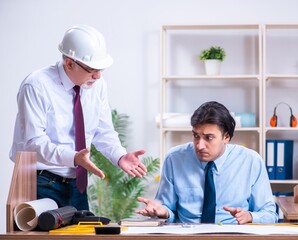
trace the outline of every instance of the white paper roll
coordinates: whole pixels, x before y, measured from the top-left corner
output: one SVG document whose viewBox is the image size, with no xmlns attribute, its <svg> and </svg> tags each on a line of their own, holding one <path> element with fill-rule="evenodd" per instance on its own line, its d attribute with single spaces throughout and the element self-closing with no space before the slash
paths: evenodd
<svg viewBox="0 0 298 240">
<path fill-rule="evenodd" d="M 53 200 L 49 198 L 42 198 L 44 199 L 35 200 L 22 203 L 19 204 L 15 207 L 14 212 L 14 217 L 16 224 L 20 230 L 24 231 L 28 231 L 32 230 L 37 226 L 38 222 L 38 217 L 42 212 L 50 210 L 57 209 L 58 207 L 57 203 Z"/>
</svg>

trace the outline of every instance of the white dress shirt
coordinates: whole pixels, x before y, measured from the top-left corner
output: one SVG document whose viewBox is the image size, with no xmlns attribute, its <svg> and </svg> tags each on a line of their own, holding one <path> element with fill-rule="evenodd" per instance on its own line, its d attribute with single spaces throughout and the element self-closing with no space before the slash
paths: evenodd
<svg viewBox="0 0 298 240">
<path fill-rule="evenodd" d="M 32 151 L 37 153 L 37 169 L 41 170 L 45 169 L 64 177 L 75 178 L 75 172 L 74 160 L 75 150 L 73 103 L 75 93 L 73 89 L 74 83 L 69 79 L 64 70 L 62 60 L 56 64 L 33 72 L 22 82 L 17 96 L 18 110 L 15 126 L 13 142 L 10 153 L 11 160 L 15 160 L 17 151 Z M 114 129 L 111 116 L 111 110 L 109 106 L 106 85 L 105 79 L 101 78 L 93 84 L 92 89 L 81 89 L 81 101 L 83 110 L 86 142 L 86 146 L 90 147 L 92 143 L 102 153 L 116 166 L 120 157 L 127 153 L 125 149 L 121 146 L 117 133 Z"/>
</svg>

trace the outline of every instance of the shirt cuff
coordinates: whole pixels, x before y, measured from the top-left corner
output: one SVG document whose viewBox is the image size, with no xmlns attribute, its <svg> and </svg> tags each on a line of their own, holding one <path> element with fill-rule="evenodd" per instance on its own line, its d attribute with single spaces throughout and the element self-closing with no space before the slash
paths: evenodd
<svg viewBox="0 0 298 240">
<path fill-rule="evenodd" d="M 119 167 L 118 163 L 121 157 L 127 154 L 128 153 L 124 150 L 125 151 L 119 151 L 113 154 L 113 156 L 111 156 L 110 160 L 113 165 L 119 168 Z"/>
<path fill-rule="evenodd" d="M 167 206 L 163 205 L 168 211 L 169 214 L 169 218 L 167 220 L 168 223 L 174 223 L 175 221 L 175 215 Z"/>
<path fill-rule="evenodd" d="M 251 215 L 252 219 L 252 223 L 260 223 L 260 220 L 258 214 L 257 214 L 253 212 L 249 212 Z"/>
<path fill-rule="evenodd" d="M 74 168 L 76 167 L 74 162 L 74 158 L 76 153 L 76 151 L 70 150 L 64 150 L 62 154 L 61 155 L 61 159 L 63 159 L 63 163 L 65 166 Z"/>
</svg>

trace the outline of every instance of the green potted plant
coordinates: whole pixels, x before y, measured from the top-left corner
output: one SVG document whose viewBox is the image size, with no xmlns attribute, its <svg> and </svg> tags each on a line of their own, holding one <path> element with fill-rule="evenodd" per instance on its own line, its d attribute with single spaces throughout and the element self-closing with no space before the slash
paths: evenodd
<svg viewBox="0 0 298 240">
<path fill-rule="evenodd" d="M 206 74 L 209 75 L 219 75 L 220 73 L 220 66 L 222 61 L 224 61 L 226 54 L 225 50 L 222 47 L 218 46 L 212 46 L 208 48 L 203 50 L 202 50 L 199 56 L 200 60 L 202 60 L 205 62 L 205 66 Z"/>
<path fill-rule="evenodd" d="M 109 160 L 103 156 L 101 152 L 97 151 L 92 144 L 90 158 L 105 174 L 105 179 L 100 179 L 93 175 L 89 175 L 88 197 L 91 211 L 96 215 L 110 218 L 113 222 L 117 222 L 122 219 L 131 217 L 134 215 L 134 211 L 138 206 L 137 197 L 143 195 L 150 183 L 153 183 L 159 174 L 159 158 L 143 157 L 142 161 L 147 168 L 147 173 L 145 177 L 141 178 L 132 178 L 118 168 L 111 164 Z M 129 123 L 127 114 L 119 114 L 116 110 L 112 110 L 112 118 L 114 127 L 118 134 L 120 141 L 125 148 L 126 146 L 125 140 L 127 129 Z"/>
</svg>

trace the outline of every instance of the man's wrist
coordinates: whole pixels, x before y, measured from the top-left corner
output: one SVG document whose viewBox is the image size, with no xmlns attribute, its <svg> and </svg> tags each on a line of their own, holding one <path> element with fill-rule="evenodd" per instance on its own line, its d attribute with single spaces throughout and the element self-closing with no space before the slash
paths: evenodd
<svg viewBox="0 0 298 240">
<path fill-rule="evenodd" d="M 252 223 L 253 221 L 253 217 L 250 211 L 248 211 L 248 212 L 250 216 L 250 221 L 247 223 Z"/>
<path fill-rule="evenodd" d="M 165 207 L 163 205 L 165 212 L 166 213 L 160 216 L 159 217 L 159 218 L 168 219 L 169 219 L 170 215 L 169 210 Z"/>
<path fill-rule="evenodd" d="M 167 210 L 165 219 L 169 219 L 170 215 L 168 210 Z"/>
<path fill-rule="evenodd" d="M 124 155 L 122 155 L 119 159 L 117 163 L 120 168 L 120 164 L 119 164 L 121 159 L 122 159 Z"/>
</svg>

